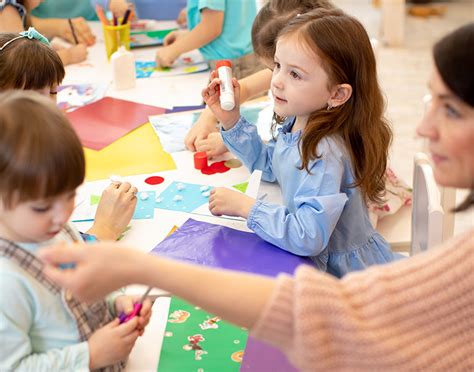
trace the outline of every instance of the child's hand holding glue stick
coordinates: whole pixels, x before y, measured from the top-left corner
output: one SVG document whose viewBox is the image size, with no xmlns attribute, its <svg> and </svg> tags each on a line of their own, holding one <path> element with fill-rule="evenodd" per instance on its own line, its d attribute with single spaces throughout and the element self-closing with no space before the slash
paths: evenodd
<svg viewBox="0 0 474 372">
<path fill-rule="evenodd" d="M 240 86 L 237 80 L 232 77 L 231 62 L 229 61 L 221 61 L 217 63 L 217 71 L 213 71 L 211 74 L 211 81 L 207 87 L 202 92 L 202 96 L 204 101 L 212 111 L 225 130 L 231 129 L 240 118 L 240 107 L 239 103 L 240 99 Z"/>
</svg>

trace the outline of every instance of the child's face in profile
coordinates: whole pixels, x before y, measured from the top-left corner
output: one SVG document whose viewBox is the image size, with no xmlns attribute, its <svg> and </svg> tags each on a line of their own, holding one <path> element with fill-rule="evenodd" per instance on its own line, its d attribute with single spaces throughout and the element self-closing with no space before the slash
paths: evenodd
<svg viewBox="0 0 474 372">
<path fill-rule="evenodd" d="M 16 242 L 37 243 L 49 240 L 59 233 L 72 214 L 74 208 L 75 190 L 67 192 L 55 197 L 44 199 L 28 201 L 19 203 L 8 209 L 0 202 L 0 236 Z"/>
<path fill-rule="evenodd" d="M 328 88 L 329 84 L 329 78 L 322 66 L 321 58 L 301 43 L 296 35 L 288 35 L 278 39 L 276 48 L 271 86 L 271 90 L 275 101 L 274 111 L 280 116 L 284 117 L 293 116 L 306 116 L 320 109 L 327 107 L 331 94 Z"/>
<path fill-rule="evenodd" d="M 42 95 L 43 95 L 52 99 L 54 103 L 57 103 L 57 95 L 58 87 L 55 83 L 53 86 L 49 87 L 45 87 L 36 91 Z"/>
</svg>

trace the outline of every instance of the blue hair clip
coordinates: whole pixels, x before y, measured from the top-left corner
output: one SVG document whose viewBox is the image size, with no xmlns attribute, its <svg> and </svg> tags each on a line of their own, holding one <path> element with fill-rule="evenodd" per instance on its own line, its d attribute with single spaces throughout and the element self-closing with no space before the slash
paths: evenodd
<svg viewBox="0 0 474 372">
<path fill-rule="evenodd" d="M 21 32 L 19 33 L 22 37 L 26 37 L 31 40 L 31 39 L 35 39 L 45 44 L 46 45 L 50 46 L 50 43 L 48 39 L 40 33 L 33 27 L 28 27 L 30 28 L 26 31 Z"/>
<path fill-rule="evenodd" d="M 1 51 L 7 46 L 16 40 L 21 39 L 26 37 L 27 38 L 31 40 L 34 39 L 39 41 L 44 44 L 48 46 L 50 46 L 50 44 L 47 38 L 37 31 L 32 27 L 31 27 L 26 31 L 20 32 L 18 36 L 8 41 L 2 46 L 0 47 L 0 51 Z"/>
</svg>

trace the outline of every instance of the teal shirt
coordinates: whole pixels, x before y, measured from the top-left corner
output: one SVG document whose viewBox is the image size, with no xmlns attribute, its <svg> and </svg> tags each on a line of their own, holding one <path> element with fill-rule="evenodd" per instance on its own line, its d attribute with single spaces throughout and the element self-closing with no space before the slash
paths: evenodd
<svg viewBox="0 0 474 372">
<path fill-rule="evenodd" d="M 194 29 L 201 20 L 201 11 L 205 8 L 224 12 L 224 22 L 222 32 L 220 36 L 208 44 L 200 48 L 200 50 L 206 60 L 233 59 L 238 58 L 253 52 L 251 41 L 251 30 L 252 24 L 256 15 L 256 0 L 188 0 L 187 8 L 188 26 L 190 30 Z"/>
<path fill-rule="evenodd" d="M 10 260 L 4 257 L 0 257 L 0 371 L 7 371 L 16 370 L 24 372 L 32 371 L 89 371 L 89 348 L 87 342 L 81 342 L 75 320 L 69 311 L 64 298 L 64 291 L 60 294 L 54 294 L 27 272 Z M 52 242 L 48 241 L 41 244 L 18 244 L 24 249 L 35 254 L 39 248 Z M 111 311 L 116 297 L 122 293 L 115 292 L 106 299 Z M 53 240 L 69 240 L 60 233 Z M 75 231 L 77 239 L 81 239 L 79 233 Z"/>
<path fill-rule="evenodd" d="M 96 20 L 98 19 L 90 0 L 45 0 L 36 8 L 32 10 L 31 15 L 41 18 L 68 18 L 83 17 L 87 20 Z"/>
</svg>

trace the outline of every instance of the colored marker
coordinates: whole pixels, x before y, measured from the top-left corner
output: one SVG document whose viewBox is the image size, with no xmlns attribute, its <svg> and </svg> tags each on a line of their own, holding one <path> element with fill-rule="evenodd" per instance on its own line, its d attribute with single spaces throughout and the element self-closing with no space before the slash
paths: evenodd
<svg viewBox="0 0 474 372">
<path fill-rule="evenodd" d="M 109 23 L 106 17 L 105 16 L 104 12 L 102 7 L 98 5 L 96 5 L 96 12 L 98 17 L 103 25 L 109 25 Z"/>
<path fill-rule="evenodd" d="M 127 24 L 129 18 L 131 13 L 131 10 L 129 9 L 128 8 L 124 15 L 121 25 L 123 25 Z"/>
</svg>

